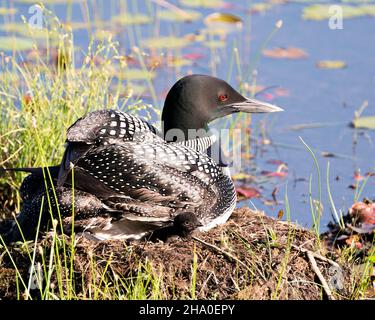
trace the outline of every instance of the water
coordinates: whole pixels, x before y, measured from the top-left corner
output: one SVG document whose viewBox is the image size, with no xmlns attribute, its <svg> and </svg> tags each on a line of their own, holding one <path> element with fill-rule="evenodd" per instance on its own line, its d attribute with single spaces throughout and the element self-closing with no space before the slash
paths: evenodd
<svg viewBox="0 0 375 320">
<path fill-rule="evenodd" d="M 217 10 L 213 9 L 193 8 L 204 17 L 213 12 L 230 12 L 244 19 L 244 27 L 241 32 L 229 35 L 226 39 L 226 46 L 215 54 L 216 68 L 211 68 L 212 55 L 210 49 L 196 42 L 180 50 L 182 55 L 194 53 L 203 55 L 202 59 L 198 60 L 191 66 L 183 67 L 179 70 L 165 68 L 158 70 L 155 84 L 161 105 L 166 92 L 178 77 L 190 72 L 212 74 L 230 81 L 236 87 L 238 74 L 235 66 L 228 80 L 228 72 L 234 46 L 238 47 L 242 72 L 245 77 L 250 64 L 258 70 L 257 83 L 267 86 L 277 85 L 287 90 L 288 96 L 273 97 L 266 93 L 259 95 L 259 99 L 273 98 L 271 102 L 283 107 L 285 112 L 268 116 L 254 115 L 252 125 L 257 133 L 262 120 L 267 127 L 267 137 L 272 141 L 271 145 L 252 146 L 252 150 L 257 156 L 243 168 L 261 179 L 261 170 L 275 171 L 278 166 L 270 164 L 267 160 L 276 159 L 285 162 L 289 168 L 287 178 L 275 178 L 254 186 L 261 190 L 262 198 L 243 202 L 238 205 L 253 205 L 274 217 L 284 206 L 284 198 L 287 187 L 292 219 L 305 226 L 312 226 L 309 203 L 308 186 L 309 175 L 313 175 L 313 198 L 318 197 L 317 175 L 312 158 L 300 140 L 300 135 L 317 155 L 322 177 L 322 196 L 324 211 L 321 223 L 323 228 L 332 219 L 326 184 L 326 163 L 330 161 L 330 186 L 336 207 L 345 213 L 353 202 L 354 191 L 347 186 L 355 184 L 353 177 L 356 170 L 360 169 L 362 174 L 374 170 L 375 164 L 375 131 L 355 130 L 349 126 L 355 111 L 366 100 L 370 103 L 364 115 L 375 115 L 375 19 L 368 17 L 344 20 L 343 30 L 329 30 L 328 21 L 304 21 L 301 17 L 305 4 L 292 4 L 276 5 L 266 12 L 250 16 L 244 9 L 249 7 L 249 1 L 229 1 L 235 8 Z M 191 23 L 175 23 L 161 21 L 159 26 L 143 25 L 128 28 L 118 36 L 123 53 L 128 53 L 132 45 L 141 45 L 142 40 L 157 35 L 175 35 L 180 37 L 189 33 L 196 33 L 205 27 L 202 18 Z M 272 38 L 266 48 L 296 46 L 306 51 L 309 57 L 300 60 L 274 59 L 260 55 L 258 62 L 259 51 L 274 28 L 275 22 L 283 19 L 283 26 Z M 114 12 L 119 13 L 117 2 L 96 1 L 101 18 L 110 19 Z M 315 64 L 320 60 L 344 60 L 348 66 L 344 69 L 332 70 L 318 69 Z M 76 30 L 74 34 L 75 44 L 84 50 L 89 42 L 87 30 Z M 362 195 L 375 199 L 375 178 L 371 177 Z M 134 4 L 138 4 L 137 11 L 149 14 L 149 8 L 143 1 L 129 1 L 128 10 L 135 10 Z M 65 20 L 67 9 L 65 5 L 55 5 L 51 8 L 61 20 Z M 21 21 L 20 15 L 31 16 L 27 13 L 29 5 L 15 3 L 19 11 L 15 16 L 15 21 Z M 300 130 L 296 131 L 288 129 L 294 125 L 320 123 L 321 127 Z M 72 16 L 74 21 L 82 21 L 82 7 L 74 3 Z M 266 205 L 263 200 L 272 198 L 271 193 L 277 187 L 277 204 Z M 319 155 L 323 151 L 341 155 L 340 157 L 326 158 Z M 90 16 L 94 15 L 92 1 L 89 1 Z M 141 35 L 133 40 L 128 35 Z M 169 1 L 177 5 L 177 1 Z"/>
</svg>

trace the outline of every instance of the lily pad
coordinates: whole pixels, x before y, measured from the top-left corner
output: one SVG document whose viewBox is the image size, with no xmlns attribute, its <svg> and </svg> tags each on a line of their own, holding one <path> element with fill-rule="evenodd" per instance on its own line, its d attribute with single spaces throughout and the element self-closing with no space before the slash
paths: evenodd
<svg viewBox="0 0 375 320">
<path fill-rule="evenodd" d="M 44 4 L 66 4 L 67 1 L 65 0 L 42 0 L 44 1 L 39 1 L 42 2 Z M 39 2 L 38 1 L 32 0 L 16 0 L 17 4 L 18 3 L 35 4 Z M 82 0 L 70 0 L 70 2 L 79 2 Z"/>
<path fill-rule="evenodd" d="M 340 0 L 340 2 L 345 3 L 351 3 L 358 4 L 363 3 L 361 4 L 366 3 L 371 3 L 375 2 L 375 0 Z"/>
<path fill-rule="evenodd" d="M 168 36 L 170 37 L 162 37 L 150 38 L 143 41 L 142 42 L 143 47 L 151 49 L 161 49 L 163 48 L 168 49 L 181 48 L 186 46 L 190 44 L 191 42 L 190 40 L 183 37 L 179 38 L 179 37 Z"/>
<path fill-rule="evenodd" d="M 6 36 L 0 36 L 0 50 L 7 51 L 14 51 L 12 50 L 21 51 L 33 49 L 34 43 L 32 40 L 26 38 Z"/>
<path fill-rule="evenodd" d="M 131 83 L 133 84 L 126 85 L 122 90 L 120 94 L 121 97 L 124 98 L 128 98 L 143 94 L 143 93 L 147 92 L 147 87 L 146 87 L 142 85 L 135 84 Z"/>
<path fill-rule="evenodd" d="M 111 30 L 96 30 L 95 33 L 95 37 L 98 41 L 99 40 L 103 41 L 113 37 L 115 33 Z"/>
<path fill-rule="evenodd" d="M 201 13 L 197 11 L 189 10 L 184 10 L 184 14 L 181 13 L 176 11 L 168 10 L 161 10 L 163 11 L 159 11 L 158 15 L 161 20 L 176 22 L 194 21 L 199 19 L 200 17 L 201 19 Z"/>
<path fill-rule="evenodd" d="M 18 10 L 15 8 L 0 7 L 0 16 L 10 15 L 14 15 Z"/>
<path fill-rule="evenodd" d="M 131 14 L 123 14 L 125 15 L 114 16 L 111 21 L 115 23 L 117 23 L 121 25 L 134 25 L 147 24 L 152 23 L 153 19 L 149 16 L 141 14 L 129 15 Z"/>
<path fill-rule="evenodd" d="M 215 13 L 208 15 L 204 20 L 205 25 L 206 25 L 210 33 L 214 33 L 225 34 L 241 30 L 243 25 L 243 23 L 242 19 L 232 14 L 224 13 Z"/>
<path fill-rule="evenodd" d="M 352 124 L 354 128 L 359 128 L 375 130 L 375 116 L 368 116 L 364 117 L 360 117 L 353 120 Z"/>
<path fill-rule="evenodd" d="M 317 62 L 316 66 L 319 68 L 324 69 L 342 69 L 347 67 L 347 65 L 344 61 L 338 60 L 325 60 Z"/>
<path fill-rule="evenodd" d="M 139 69 L 129 69 L 124 72 L 124 79 L 125 79 L 129 81 L 136 80 L 144 80 L 150 78 L 152 78 L 151 79 L 155 77 L 155 73 L 147 70 Z"/>
<path fill-rule="evenodd" d="M 253 3 L 250 10 L 251 13 L 262 13 L 272 8 L 273 6 L 273 4 L 271 3 Z"/>
<path fill-rule="evenodd" d="M 205 46 L 212 49 L 218 48 L 222 48 L 226 46 L 226 42 L 224 41 L 214 40 L 210 40 L 212 41 L 207 41 L 203 43 L 204 45 Z"/>
<path fill-rule="evenodd" d="M 316 5 L 312 5 L 304 8 L 303 13 L 303 19 L 308 20 L 315 20 L 317 21 L 322 20 L 326 20 L 332 17 L 333 12 L 330 11 L 331 5 L 326 5 L 318 4 Z M 361 5 L 357 6 L 343 5 L 339 5 L 342 10 L 342 16 L 344 19 L 361 17 L 364 16 L 375 16 L 375 5 Z"/>
<path fill-rule="evenodd" d="M 5 32 L 12 33 L 16 33 L 22 36 L 27 37 L 31 37 L 38 40 L 39 39 L 46 39 L 48 36 L 51 40 L 51 38 L 56 39 L 58 38 L 58 34 L 49 30 L 46 28 L 40 29 L 31 27 L 26 24 L 22 23 L 10 23 L 6 24 L 0 25 L 0 30 Z"/>
<path fill-rule="evenodd" d="M 306 58 L 308 54 L 303 50 L 299 48 L 291 47 L 287 47 L 289 48 L 276 48 L 263 50 L 263 55 L 271 58 L 288 59 L 301 59 Z"/>
<path fill-rule="evenodd" d="M 225 6 L 225 2 L 221 0 L 180 0 L 180 3 L 183 5 L 190 7 L 213 8 L 217 8 Z"/>
<path fill-rule="evenodd" d="M 179 67 L 190 66 L 194 63 L 191 60 L 185 59 L 181 57 L 173 57 L 167 60 L 167 64 L 168 66 Z"/>
</svg>

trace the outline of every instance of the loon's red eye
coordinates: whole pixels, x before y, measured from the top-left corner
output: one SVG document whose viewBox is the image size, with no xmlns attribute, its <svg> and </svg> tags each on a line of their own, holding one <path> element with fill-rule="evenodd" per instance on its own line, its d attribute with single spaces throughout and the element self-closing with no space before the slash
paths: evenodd
<svg viewBox="0 0 375 320">
<path fill-rule="evenodd" d="M 223 94 L 219 96 L 219 100 L 223 102 L 227 100 L 228 100 L 228 95 L 224 94 Z"/>
</svg>

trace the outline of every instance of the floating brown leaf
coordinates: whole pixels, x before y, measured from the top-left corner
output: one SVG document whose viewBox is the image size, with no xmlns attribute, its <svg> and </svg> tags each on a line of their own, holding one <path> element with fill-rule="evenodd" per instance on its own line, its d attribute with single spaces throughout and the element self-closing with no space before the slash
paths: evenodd
<svg viewBox="0 0 375 320">
<path fill-rule="evenodd" d="M 302 59 L 307 58 L 308 54 L 303 50 L 299 48 L 294 47 L 282 48 L 278 47 L 280 48 L 276 48 L 263 50 L 263 55 L 271 58 L 288 59 Z"/>
</svg>

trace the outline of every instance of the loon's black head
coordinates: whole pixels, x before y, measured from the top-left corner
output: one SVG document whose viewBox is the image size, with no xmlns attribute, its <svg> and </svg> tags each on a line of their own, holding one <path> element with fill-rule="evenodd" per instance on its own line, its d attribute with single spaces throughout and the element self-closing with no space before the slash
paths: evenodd
<svg viewBox="0 0 375 320">
<path fill-rule="evenodd" d="M 162 119 L 164 127 L 164 133 L 171 129 L 180 129 L 186 134 L 188 129 L 207 129 L 208 123 L 214 120 L 237 112 L 256 113 L 262 113 L 283 111 L 283 109 L 268 103 L 262 102 L 252 98 L 247 98 L 243 96 L 232 87 L 225 81 L 211 76 L 203 75 L 189 75 L 179 80 L 170 90 L 166 98 L 162 115 Z"/>
</svg>

